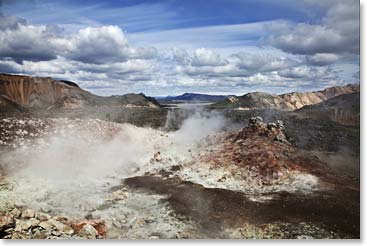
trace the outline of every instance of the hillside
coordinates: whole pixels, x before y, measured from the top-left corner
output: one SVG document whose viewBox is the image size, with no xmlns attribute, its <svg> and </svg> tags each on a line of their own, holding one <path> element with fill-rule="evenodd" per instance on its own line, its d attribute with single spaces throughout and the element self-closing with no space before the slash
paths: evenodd
<svg viewBox="0 0 367 246">
<path fill-rule="evenodd" d="M 155 99 L 147 97 L 143 94 L 128 94 L 120 96 L 116 96 L 104 97 L 95 95 L 82 89 L 74 82 L 62 80 L 57 80 L 50 78 L 41 78 L 19 75 L 0 74 L 0 112 L 17 111 L 33 111 L 46 110 L 69 109 L 80 109 L 98 106 L 138 107 L 160 108 L 159 104 Z"/>
<path fill-rule="evenodd" d="M 260 92 L 256 92 L 248 93 L 242 96 L 231 96 L 221 101 L 211 105 L 211 108 L 234 109 L 244 110 L 255 109 L 269 109 L 290 110 L 294 110 L 299 109 L 305 106 L 319 103 L 331 98 L 341 95 L 346 94 L 359 92 L 359 85 L 349 84 L 345 86 L 340 86 L 330 87 L 320 91 L 308 92 L 294 92 L 278 95 L 271 94 Z"/>
<path fill-rule="evenodd" d="M 360 93 L 349 93 L 351 94 L 346 94 L 334 97 L 330 99 L 317 104 L 311 105 L 306 106 L 296 111 L 297 113 L 305 115 L 315 117 L 321 116 L 326 117 L 332 120 L 341 124 L 348 125 L 360 125 Z"/>
<path fill-rule="evenodd" d="M 233 108 L 246 110 L 249 109 L 255 109 L 259 108 L 266 109 L 288 109 L 288 106 L 282 98 L 276 95 L 260 92 L 254 92 L 252 93 L 248 93 L 242 96 L 231 96 L 220 102 L 211 105 L 211 107 L 216 108 Z"/>
<path fill-rule="evenodd" d="M 316 104 L 326 100 L 340 95 L 352 93 L 359 92 L 359 85 L 353 84 L 349 84 L 345 86 L 340 86 L 330 87 L 320 91 L 310 92 L 298 92 L 286 93 L 279 96 L 289 104 L 291 109 L 298 109 L 308 105 Z"/>
</svg>

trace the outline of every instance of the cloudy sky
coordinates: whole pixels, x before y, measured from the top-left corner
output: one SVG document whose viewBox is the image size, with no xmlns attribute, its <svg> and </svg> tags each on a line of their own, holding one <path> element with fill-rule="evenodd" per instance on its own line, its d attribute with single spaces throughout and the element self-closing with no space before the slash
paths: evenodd
<svg viewBox="0 0 367 246">
<path fill-rule="evenodd" d="M 286 0 L 143 0 L 108 1 L 92 0 L 88 1 L 76 0 L 0 0 L 0 72 L 45 76 L 75 81 L 83 88 L 100 95 L 123 94 L 129 92 L 142 92 L 148 95 L 175 95 L 187 92 L 240 95 L 252 91 L 279 93 L 320 89 L 329 86 L 359 82 L 359 0 L 306 0 L 302 1 Z"/>
</svg>

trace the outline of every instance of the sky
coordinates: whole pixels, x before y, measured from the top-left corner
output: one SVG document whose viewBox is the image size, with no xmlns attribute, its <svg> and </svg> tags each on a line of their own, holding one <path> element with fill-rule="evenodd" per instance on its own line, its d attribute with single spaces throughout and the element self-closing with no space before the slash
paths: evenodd
<svg viewBox="0 0 367 246">
<path fill-rule="evenodd" d="M 240 95 L 254 91 L 259 91 L 279 94 L 294 91 L 306 91 L 317 90 L 330 86 L 359 83 L 360 38 L 359 33 L 359 0 L 159 0 L 84 1 L 80 0 L 0 0 L 0 72 L 69 80 L 78 83 L 80 87 L 99 95 L 116 95 L 134 92 L 153 96 L 178 95 L 187 92 Z"/>
</svg>

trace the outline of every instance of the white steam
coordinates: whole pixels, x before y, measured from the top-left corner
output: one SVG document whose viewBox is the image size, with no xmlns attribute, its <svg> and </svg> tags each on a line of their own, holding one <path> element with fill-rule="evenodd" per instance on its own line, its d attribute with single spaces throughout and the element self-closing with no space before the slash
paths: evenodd
<svg viewBox="0 0 367 246">
<path fill-rule="evenodd" d="M 179 146 L 185 147 L 191 146 L 207 136 L 224 130 L 228 124 L 225 118 L 222 114 L 215 112 L 211 112 L 200 110 L 195 110 L 187 119 L 182 122 L 180 129 L 172 133 L 172 136 L 175 142 Z"/>
<path fill-rule="evenodd" d="M 0 156 L 0 163 L 8 173 L 7 179 L 13 186 L 13 190 L 6 192 L 0 191 L 0 199 L 9 203 L 19 203 L 38 209 L 46 206 L 50 206 L 57 211 L 68 213 L 78 213 L 92 209 L 105 201 L 107 191 L 111 186 L 119 184 L 123 178 L 133 174 L 137 170 L 153 164 L 149 163 L 155 153 L 160 152 L 164 155 L 172 157 L 170 165 L 176 165 L 175 161 L 190 158 L 187 148 L 194 148 L 197 142 L 208 135 L 222 130 L 226 124 L 224 117 L 219 114 L 197 110 L 191 112 L 189 117 L 183 121 L 181 127 L 176 131 L 169 133 L 148 128 L 142 128 L 127 124 L 115 124 L 117 131 L 109 131 L 108 127 L 103 128 L 103 124 L 111 124 L 103 121 L 90 122 L 91 120 L 79 121 L 68 120 L 60 121 L 60 125 L 50 132 L 49 137 L 44 137 L 38 140 L 35 144 L 23 146 Z"/>
</svg>

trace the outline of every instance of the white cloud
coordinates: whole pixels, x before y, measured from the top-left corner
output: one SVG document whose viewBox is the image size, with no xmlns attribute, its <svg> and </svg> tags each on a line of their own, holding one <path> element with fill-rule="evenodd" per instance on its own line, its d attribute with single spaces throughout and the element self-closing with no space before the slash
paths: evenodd
<svg viewBox="0 0 367 246">
<path fill-rule="evenodd" d="M 213 50 L 200 48 L 202 49 L 197 49 L 191 54 L 185 50 L 179 49 L 179 57 L 177 54 L 177 50 L 175 50 L 174 57 L 178 63 L 176 67 L 175 72 L 182 73 L 192 76 L 207 77 L 245 77 L 253 75 L 260 72 L 268 72 L 277 71 L 299 65 L 302 63 L 294 57 L 284 56 L 277 56 L 273 55 L 271 50 L 265 50 L 251 53 L 242 51 L 235 53 L 223 58 Z"/>
<path fill-rule="evenodd" d="M 299 79 L 307 80 L 324 79 L 329 78 L 334 75 L 332 75 L 332 71 L 330 67 L 312 67 L 303 65 L 303 66 L 294 67 L 280 71 L 277 73 L 281 76 L 286 78 Z"/>
<path fill-rule="evenodd" d="M 359 54 L 359 1 L 331 1 L 326 15 L 320 24 L 297 23 L 287 22 L 269 24 L 269 29 L 272 33 L 267 40 L 268 43 L 273 46 L 294 54 L 300 54 L 313 55 L 317 53 L 329 53 L 342 54 L 344 53 Z"/>
<path fill-rule="evenodd" d="M 57 54 L 57 50 L 50 41 L 55 37 L 53 33 L 49 32 L 46 26 L 38 26 L 18 24 L 16 28 L 12 29 L 8 28 L 0 31 L 0 57 L 13 59 L 18 62 L 22 62 L 23 60 L 27 60 L 38 61 L 55 59 Z"/>
<path fill-rule="evenodd" d="M 123 31 L 118 26 L 111 26 L 89 27 L 81 29 L 78 32 L 67 35 L 62 35 L 61 29 L 57 26 L 53 25 L 29 25 L 25 22 L 15 18 L 0 16 L 0 54 L 0 58 L 6 59 L 10 58 L 19 63 L 26 61 L 47 61 L 55 59 L 59 56 L 72 60 L 79 61 L 84 63 L 103 64 L 114 62 L 124 62 L 131 59 L 153 59 L 157 54 L 156 48 L 151 47 L 131 47 Z"/>
<path fill-rule="evenodd" d="M 227 65 L 215 66 L 191 66 L 193 65 L 185 66 L 178 66 L 176 69 L 177 72 L 182 72 L 189 75 L 194 76 L 204 76 L 208 77 L 213 76 L 221 77 L 225 76 L 229 76 L 240 73 L 240 70 L 233 64 L 225 64 Z"/>
<path fill-rule="evenodd" d="M 195 50 L 192 60 L 191 65 L 196 67 L 205 66 L 221 66 L 226 64 L 226 62 L 225 61 L 221 59 L 220 55 L 215 52 L 212 50 L 201 48 Z"/>
<path fill-rule="evenodd" d="M 342 56 L 336 54 L 330 53 L 317 53 L 309 57 L 308 55 L 306 58 L 307 62 L 313 65 L 318 65 L 322 66 L 324 65 L 328 65 L 336 62 L 342 58 Z"/>
<path fill-rule="evenodd" d="M 356 17 L 358 6 L 354 4 L 347 4 L 337 0 L 333 6 L 330 1 L 322 6 L 330 8 L 319 23 L 297 23 L 281 20 L 230 25 L 199 27 L 127 34 L 118 26 L 104 26 L 99 23 L 84 22 L 79 26 L 72 23 L 73 28 L 68 27 L 67 31 L 61 30 L 59 26 L 31 25 L 19 18 L 0 16 L 0 68 L 1 72 L 24 73 L 37 76 L 47 76 L 75 81 L 82 87 L 99 94 L 120 94 L 128 92 L 144 92 L 148 94 L 170 94 L 174 92 L 192 91 L 245 93 L 247 89 L 267 91 L 321 86 L 356 81 L 355 73 L 359 68 L 356 62 L 356 55 L 359 51 L 359 26 Z M 310 0 L 314 6 L 319 1 Z M 346 61 L 353 64 L 349 68 Z"/>
<path fill-rule="evenodd" d="M 244 69 L 248 71 L 255 72 L 262 72 L 275 71 L 297 65 L 299 63 L 295 59 L 283 56 L 275 56 L 270 53 L 264 52 L 250 53 L 244 52 L 240 52 L 231 56 L 235 58 L 235 62 L 240 69 Z"/>
<path fill-rule="evenodd" d="M 88 63 L 92 63 L 99 64 L 111 62 L 122 62 L 131 59 L 152 59 L 156 54 L 156 50 L 153 48 L 133 48 L 129 46 L 128 41 L 121 29 L 116 26 L 103 26 L 101 27 L 90 27 L 79 30 L 79 32 L 70 36 L 69 38 L 65 38 L 54 40 L 54 43 L 65 48 L 64 56 L 70 59 Z"/>
</svg>

